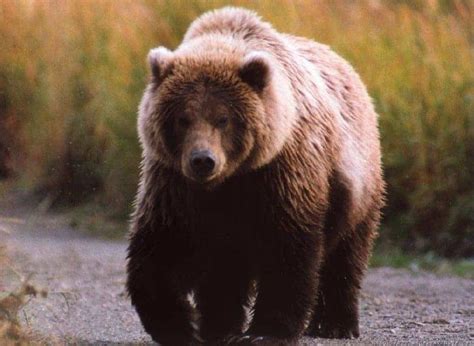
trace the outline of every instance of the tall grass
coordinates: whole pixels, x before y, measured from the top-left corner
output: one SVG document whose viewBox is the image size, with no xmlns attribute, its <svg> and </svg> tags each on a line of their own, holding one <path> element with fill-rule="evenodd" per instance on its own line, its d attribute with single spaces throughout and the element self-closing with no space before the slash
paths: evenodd
<svg viewBox="0 0 474 346">
<path fill-rule="evenodd" d="M 105 204 L 118 215 L 126 215 L 135 191 L 140 156 L 135 127 L 137 105 L 147 77 L 145 57 L 149 48 L 162 44 L 172 48 L 177 45 L 190 22 L 201 12 L 230 3 L 226 1 L 70 1 L 0 0 L 0 171 L 14 171 L 26 187 L 48 192 L 59 201 L 77 202 L 93 196 Z M 447 256 L 474 256 L 474 70 L 473 39 L 474 7 L 472 1 L 402 1 L 388 0 L 295 2 L 289 1 L 232 1 L 236 5 L 255 9 L 279 30 L 309 37 L 330 45 L 353 64 L 367 84 L 379 113 L 386 173 L 389 189 L 389 201 L 382 238 L 415 250 L 433 250 Z"/>
</svg>

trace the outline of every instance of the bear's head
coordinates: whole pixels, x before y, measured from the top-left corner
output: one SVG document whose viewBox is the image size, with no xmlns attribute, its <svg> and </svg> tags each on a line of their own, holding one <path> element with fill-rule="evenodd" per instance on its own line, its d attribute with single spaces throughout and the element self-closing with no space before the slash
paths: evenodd
<svg viewBox="0 0 474 346">
<path fill-rule="evenodd" d="M 175 170 L 191 181 L 207 187 L 216 186 L 232 175 L 261 167 L 271 161 L 282 148 L 290 133 L 295 112 L 287 78 L 283 77 L 276 62 L 269 54 L 258 51 L 246 53 L 236 51 L 235 47 L 228 50 L 221 48 L 211 53 L 194 53 L 174 51 L 161 47 L 150 51 L 148 58 L 151 70 L 151 79 L 141 102 L 139 114 L 139 134 L 146 158 L 158 160 L 164 165 Z"/>
</svg>

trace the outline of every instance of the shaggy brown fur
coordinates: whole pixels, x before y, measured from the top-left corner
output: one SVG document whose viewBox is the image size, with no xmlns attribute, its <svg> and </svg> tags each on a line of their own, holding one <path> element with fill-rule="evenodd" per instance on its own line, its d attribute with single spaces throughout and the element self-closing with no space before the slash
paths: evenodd
<svg viewBox="0 0 474 346">
<path fill-rule="evenodd" d="M 242 9 L 226 8 L 203 15 L 191 25 L 181 45 L 173 53 L 161 46 L 148 54 L 153 77 L 143 96 L 139 114 L 139 133 L 144 152 L 142 172 L 133 221 L 129 254 L 127 288 L 145 329 L 156 341 L 166 344 L 188 344 L 200 338 L 213 342 L 237 335 L 233 340 L 251 340 L 255 337 L 295 340 L 303 334 L 333 338 L 358 337 L 358 296 L 383 202 L 384 183 L 382 178 L 377 117 L 364 86 L 352 68 L 327 47 L 305 39 L 279 33 L 253 13 Z M 255 280 L 258 292 L 249 329 L 243 337 L 245 313 Z M 189 303 L 189 293 L 194 293 L 196 309 Z"/>
</svg>

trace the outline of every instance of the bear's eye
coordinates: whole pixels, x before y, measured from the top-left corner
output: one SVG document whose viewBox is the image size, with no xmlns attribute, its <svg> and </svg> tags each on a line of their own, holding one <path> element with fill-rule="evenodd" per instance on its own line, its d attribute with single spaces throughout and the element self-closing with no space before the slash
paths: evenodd
<svg viewBox="0 0 474 346">
<path fill-rule="evenodd" d="M 227 125 L 229 121 L 229 117 L 224 115 L 219 117 L 216 123 L 216 127 L 221 128 L 225 128 Z"/>
<path fill-rule="evenodd" d="M 190 121 L 187 117 L 181 116 L 177 118 L 177 123 L 179 127 L 184 129 L 190 126 Z"/>
</svg>

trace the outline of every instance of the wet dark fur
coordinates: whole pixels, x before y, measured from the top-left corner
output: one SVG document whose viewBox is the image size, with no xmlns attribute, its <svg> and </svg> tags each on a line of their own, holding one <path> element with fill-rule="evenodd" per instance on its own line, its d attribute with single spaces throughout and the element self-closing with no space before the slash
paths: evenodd
<svg viewBox="0 0 474 346">
<path fill-rule="evenodd" d="M 248 133 L 269 131 L 252 109 L 257 106 L 255 96 L 235 75 L 220 81 L 226 72 L 211 64 L 216 80 L 211 82 L 190 72 L 180 80 L 187 83 L 174 85 L 172 81 L 153 81 L 149 88 L 173 96 L 170 103 L 152 99 L 147 107 L 155 108 L 156 118 L 152 117 L 150 143 L 162 149 L 163 157 L 144 157 L 136 210 L 133 218 L 129 250 L 127 289 L 145 329 L 154 340 L 163 344 L 186 345 L 201 339 L 219 344 L 226 336 L 243 334 L 245 307 L 254 293 L 253 282 L 257 282 L 258 294 L 253 308 L 254 314 L 247 334 L 290 342 L 305 334 L 333 338 L 359 337 L 358 314 L 358 296 L 383 202 L 383 182 L 378 170 L 381 163 L 374 161 L 373 189 L 355 207 L 351 183 L 338 164 L 341 134 L 331 116 L 304 98 L 304 92 L 299 99 L 298 112 L 308 115 L 299 120 L 281 151 L 267 164 L 254 168 L 255 147 Z M 202 186 L 180 175 L 180 167 L 170 164 L 179 153 L 182 144 L 171 120 L 188 94 L 182 85 L 193 88 L 208 84 L 207 90 L 224 90 L 219 100 L 230 107 L 234 119 L 243 118 L 241 125 L 234 124 L 226 150 L 227 159 L 235 166 L 214 186 Z M 197 306 L 195 311 L 186 296 L 193 291 Z M 328 88 L 341 88 L 337 81 L 328 80 Z M 229 96 L 222 85 L 241 92 Z M 206 67 L 198 66 L 192 71 L 202 71 Z M 302 78 L 303 73 L 299 71 L 294 78 Z M 314 136 L 318 138 L 317 142 L 307 141 Z M 379 144 L 374 145 L 376 158 Z M 368 141 L 379 141 L 376 135 Z"/>
</svg>

